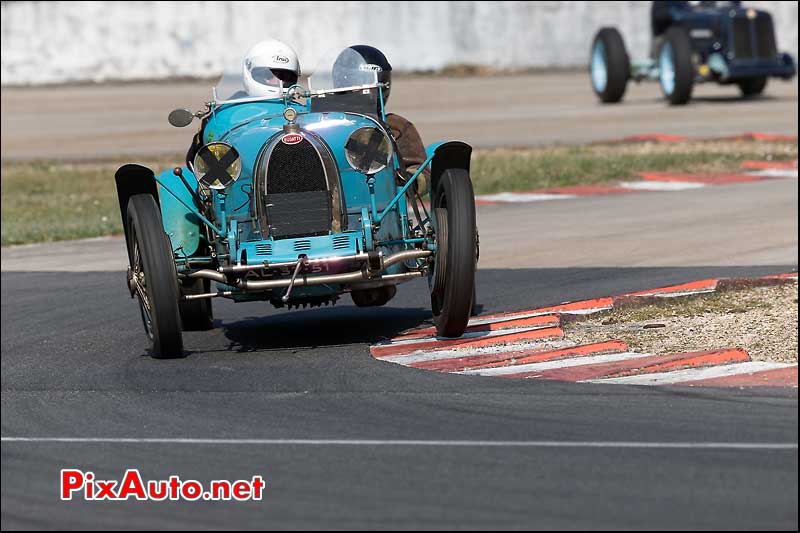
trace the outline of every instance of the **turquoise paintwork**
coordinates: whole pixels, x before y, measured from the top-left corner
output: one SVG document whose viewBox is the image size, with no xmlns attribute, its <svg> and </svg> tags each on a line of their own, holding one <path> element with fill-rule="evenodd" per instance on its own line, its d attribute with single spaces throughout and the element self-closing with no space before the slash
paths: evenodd
<svg viewBox="0 0 800 533">
<path fill-rule="evenodd" d="M 214 111 L 204 130 L 204 141 L 223 141 L 235 147 L 241 156 L 242 170 L 240 179 L 226 190 L 225 206 L 229 217 L 236 218 L 239 222 L 242 240 L 250 240 L 256 236 L 250 217 L 248 191 L 252 190 L 253 184 L 252 177 L 259 154 L 266 143 L 276 135 L 282 135 L 286 121 L 282 115 L 285 108 L 283 101 L 265 101 L 226 105 Z M 301 129 L 313 132 L 323 138 L 333 154 L 340 172 L 343 194 L 348 215 L 348 229 L 361 231 L 361 207 L 370 205 L 370 195 L 365 176 L 352 169 L 345 159 L 344 146 L 352 132 L 359 128 L 367 126 L 380 126 L 379 122 L 357 114 L 336 112 L 320 113 L 309 113 L 305 105 L 289 104 L 299 111 L 297 122 Z M 397 191 L 391 170 L 387 168 L 375 176 L 375 195 L 377 208 L 382 209 L 395 197 Z M 399 238 L 402 233 L 398 220 L 387 220 L 381 227 L 379 240 L 390 240 Z"/>
<path fill-rule="evenodd" d="M 192 256 L 198 251 L 200 243 L 201 227 L 201 222 L 198 216 L 192 212 L 175 197 L 177 196 L 186 204 L 193 205 L 193 197 L 175 174 L 171 170 L 163 172 L 158 176 L 160 203 L 164 228 L 171 241 L 173 249 L 178 256 Z M 196 187 L 197 182 L 194 176 L 185 166 L 182 173 L 189 183 Z"/>
<path fill-rule="evenodd" d="M 449 143 L 437 143 L 427 147 L 428 160 L 401 190 L 397 188 L 393 170 L 400 164 L 395 154 L 391 165 L 369 179 L 353 169 L 346 160 L 344 147 L 352 132 L 363 127 L 386 128 L 377 118 L 346 112 L 313 112 L 305 105 L 279 100 L 214 104 L 203 128 L 203 142 L 225 142 L 234 147 L 240 155 L 242 169 L 239 179 L 223 191 L 212 191 L 211 203 L 213 215 L 209 221 L 198 211 L 191 193 L 171 170 L 158 174 L 162 215 L 166 231 L 178 256 L 206 255 L 204 225 L 209 226 L 214 242 L 212 247 L 218 256 L 240 264 L 289 263 L 303 253 L 311 259 L 354 255 L 365 251 L 379 250 L 386 254 L 423 245 L 427 240 L 409 236 L 407 207 L 404 192 L 424 169 L 435 168 L 440 148 Z M 340 175 L 342 192 L 347 214 L 347 224 L 340 234 L 275 240 L 271 237 L 262 237 L 251 210 L 254 168 L 265 145 L 279 135 L 284 135 L 285 119 L 282 114 L 288 105 L 298 111 L 296 122 L 302 131 L 312 132 L 323 140 L 332 153 Z M 299 297 L 336 294 L 344 288 L 336 285 L 296 287 L 292 294 Z M 218 290 L 233 291 L 236 300 L 263 299 L 265 294 L 246 294 L 219 282 Z M 183 168 L 183 176 L 196 190 L 197 180 L 189 168 Z M 396 263 L 384 272 L 391 274 L 405 272 L 406 265 Z M 468 169 L 469 147 L 463 153 Z M 274 290 L 273 297 L 282 294 L 284 290 Z M 378 227 L 374 237 L 371 230 Z"/>
</svg>

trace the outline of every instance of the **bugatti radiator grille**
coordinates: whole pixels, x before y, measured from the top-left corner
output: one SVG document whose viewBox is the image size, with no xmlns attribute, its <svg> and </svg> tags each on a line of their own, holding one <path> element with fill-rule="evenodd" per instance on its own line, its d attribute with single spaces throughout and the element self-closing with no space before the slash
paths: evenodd
<svg viewBox="0 0 800 533">
<path fill-rule="evenodd" d="M 328 234 L 331 230 L 332 214 L 331 195 L 328 189 L 325 170 L 318 151 L 306 138 L 296 144 L 276 143 L 269 157 L 266 179 L 266 212 L 270 234 L 276 238 L 287 238 Z"/>
</svg>

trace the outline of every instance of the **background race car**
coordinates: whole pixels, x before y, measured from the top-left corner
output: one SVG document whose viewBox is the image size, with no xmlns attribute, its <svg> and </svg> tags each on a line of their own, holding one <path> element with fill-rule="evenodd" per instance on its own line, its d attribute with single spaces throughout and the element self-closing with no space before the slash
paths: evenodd
<svg viewBox="0 0 800 533">
<path fill-rule="evenodd" d="M 604 27 L 596 34 L 592 46 L 590 60 L 591 83 L 594 91 L 603 103 L 613 103 L 621 101 L 625 93 L 628 81 L 658 80 L 664 96 L 671 105 L 685 105 L 691 98 L 694 84 L 706 82 L 738 85 L 744 97 L 759 96 L 765 88 L 769 77 L 789 79 L 796 75 L 795 60 L 787 53 L 778 53 L 772 16 L 766 11 L 743 7 L 740 2 L 732 1 L 717 2 L 654 1 L 651 14 L 652 42 L 648 60 L 632 63 L 620 33 L 615 27 Z"/>
</svg>

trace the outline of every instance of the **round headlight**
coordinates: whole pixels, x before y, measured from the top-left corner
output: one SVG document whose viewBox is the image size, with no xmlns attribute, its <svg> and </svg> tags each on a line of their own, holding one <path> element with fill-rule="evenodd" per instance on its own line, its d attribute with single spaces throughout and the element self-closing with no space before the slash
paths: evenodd
<svg viewBox="0 0 800 533">
<path fill-rule="evenodd" d="M 224 189 L 237 180 L 241 172 L 241 161 L 238 153 L 232 146 L 222 142 L 212 142 L 202 147 L 197 153 L 194 160 L 194 170 L 200 184 L 205 187 L 219 190 Z"/>
<path fill-rule="evenodd" d="M 345 152 L 346 158 L 351 167 L 362 174 L 371 175 L 381 171 L 389 164 L 391 153 L 391 142 L 387 134 L 375 127 L 363 127 L 353 132 L 345 144 Z"/>
</svg>

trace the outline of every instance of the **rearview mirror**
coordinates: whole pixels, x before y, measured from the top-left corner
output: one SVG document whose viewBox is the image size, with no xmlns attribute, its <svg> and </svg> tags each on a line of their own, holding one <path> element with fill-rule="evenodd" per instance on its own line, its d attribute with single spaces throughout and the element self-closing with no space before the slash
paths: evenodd
<svg viewBox="0 0 800 533">
<path fill-rule="evenodd" d="M 184 109 L 176 109 L 171 111 L 168 117 L 168 120 L 171 125 L 175 127 L 184 127 L 189 125 L 193 120 L 195 116 L 190 110 Z"/>
</svg>

